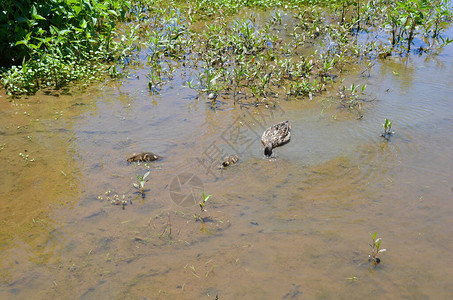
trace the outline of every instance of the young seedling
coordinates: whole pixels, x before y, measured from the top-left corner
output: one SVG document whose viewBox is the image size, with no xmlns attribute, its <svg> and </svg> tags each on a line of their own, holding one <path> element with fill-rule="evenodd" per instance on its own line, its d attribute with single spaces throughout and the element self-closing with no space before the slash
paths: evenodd
<svg viewBox="0 0 453 300">
<path fill-rule="evenodd" d="M 201 211 L 199 215 L 195 214 L 194 217 L 196 221 L 199 221 L 204 222 L 210 219 L 210 217 L 209 216 L 203 217 L 202 216 L 203 213 L 208 211 L 205 208 L 206 203 L 212 195 L 206 195 L 205 192 L 203 192 L 201 202 L 199 203 L 200 209 Z"/>
<path fill-rule="evenodd" d="M 141 194 L 142 198 L 145 198 L 145 192 L 148 190 L 145 190 L 145 185 L 148 180 L 146 180 L 147 176 L 150 174 L 150 170 L 143 175 L 144 176 L 136 175 L 137 179 L 135 183 L 133 183 L 134 189 L 135 187 L 140 194 Z"/>
<path fill-rule="evenodd" d="M 384 131 L 381 135 L 383 137 L 388 140 L 389 140 L 390 136 L 394 134 L 394 132 L 392 130 L 392 122 L 388 119 L 386 117 L 385 122 L 383 125 Z"/>
<path fill-rule="evenodd" d="M 202 202 L 199 203 L 201 211 L 203 212 L 207 212 L 207 211 L 204 207 L 206 203 L 208 200 L 212 195 L 205 195 L 204 191 L 202 197 Z"/>
<path fill-rule="evenodd" d="M 377 234 L 377 232 L 374 232 L 372 235 L 372 243 L 368 245 L 371 247 L 371 254 L 369 254 L 369 261 L 373 263 L 374 265 L 375 266 L 380 263 L 381 259 L 377 256 L 381 253 L 386 251 L 386 249 L 380 249 L 382 240 L 381 238 L 376 238 Z"/>
</svg>

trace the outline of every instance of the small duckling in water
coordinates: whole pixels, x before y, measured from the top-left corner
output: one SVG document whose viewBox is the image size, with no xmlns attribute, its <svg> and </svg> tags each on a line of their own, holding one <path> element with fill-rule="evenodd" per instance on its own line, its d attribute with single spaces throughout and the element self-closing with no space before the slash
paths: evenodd
<svg viewBox="0 0 453 300">
<path fill-rule="evenodd" d="M 289 142 L 291 138 L 291 132 L 290 134 L 291 127 L 288 121 L 283 121 L 272 126 L 265 131 L 262 136 L 261 142 L 265 146 L 264 153 L 269 158 L 272 154 L 272 150 L 277 147 L 281 146 Z"/>
<path fill-rule="evenodd" d="M 151 152 L 142 152 L 142 153 L 135 155 L 127 159 L 127 162 L 131 163 L 134 162 L 149 162 L 158 160 L 162 159 L 162 157 Z"/>
<path fill-rule="evenodd" d="M 225 157 L 220 167 L 221 168 L 225 168 L 234 164 L 238 161 L 238 155 L 232 155 Z"/>
</svg>

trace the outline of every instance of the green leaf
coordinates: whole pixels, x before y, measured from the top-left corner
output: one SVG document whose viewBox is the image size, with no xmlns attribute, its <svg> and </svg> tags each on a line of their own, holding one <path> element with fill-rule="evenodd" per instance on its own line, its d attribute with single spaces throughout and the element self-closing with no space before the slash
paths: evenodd
<svg viewBox="0 0 453 300">
<path fill-rule="evenodd" d="M 28 44 L 28 48 L 29 47 L 33 49 L 39 49 L 42 43 L 41 41 L 40 43 L 37 44 L 39 45 L 31 44 L 32 43 Z"/>
<path fill-rule="evenodd" d="M 46 18 L 45 18 L 40 15 L 32 15 L 32 17 L 36 20 L 46 20 Z"/>
<path fill-rule="evenodd" d="M 76 15 L 80 15 L 79 14 L 82 9 L 82 7 L 78 5 L 73 5 L 72 7 Z"/>
<path fill-rule="evenodd" d="M 379 238 L 375 240 L 376 247 L 378 250 L 380 246 L 382 241 L 381 238 Z"/>
<path fill-rule="evenodd" d="M 203 204 L 209 200 L 209 199 L 212 195 L 205 196 L 207 195 L 203 192 L 202 199 L 203 197 Z"/>
<path fill-rule="evenodd" d="M 31 8 L 31 15 L 33 19 L 38 20 L 46 20 L 46 19 L 37 13 L 37 10 L 35 6 L 33 5 Z"/>
<path fill-rule="evenodd" d="M 60 35 L 64 35 L 69 32 L 71 32 L 71 30 L 65 29 L 58 31 L 59 36 Z"/>
<path fill-rule="evenodd" d="M 108 10 L 108 11 L 110 14 L 115 16 L 118 17 L 118 15 L 116 11 L 112 10 Z"/>
<path fill-rule="evenodd" d="M 146 176 L 147 178 L 150 173 L 150 171 L 147 172 L 143 175 L 143 179 L 146 179 Z"/>
<path fill-rule="evenodd" d="M 23 44 L 26 45 L 28 44 L 28 40 L 19 40 L 21 41 L 17 41 L 15 44 L 16 46 L 19 45 Z"/>
</svg>

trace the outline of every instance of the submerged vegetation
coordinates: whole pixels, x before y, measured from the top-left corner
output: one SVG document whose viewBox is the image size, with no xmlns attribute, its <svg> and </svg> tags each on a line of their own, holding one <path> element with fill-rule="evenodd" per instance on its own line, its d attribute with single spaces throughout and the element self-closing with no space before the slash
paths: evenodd
<svg viewBox="0 0 453 300">
<path fill-rule="evenodd" d="M 33 93 L 40 89 L 52 88 L 59 89 L 74 81 L 83 82 L 127 73 L 128 65 L 140 60 L 139 52 L 146 48 L 148 75 L 148 88 L 153 93 L 159 93 L 169 81 L 173 80 L 177 70 L 191 69 L 191 75 L 186 75 L 187 86 L 205 94 L 221 95 L 243 105 L 272 104 L 273 99 L 281 95 L 285 97 L 311 97 L 325 90 L 345 71 L 353 67 L 353 62 L 382 59 L 390 55 L 404 55 L 411 52 L 421 53 L 432 52 L 453 41 L 441 34 L 451 20 L 452 13 L 446 0 L 427 1 L 423 0 L 392 1 L 380 0 L 358 1 L 343 0 L 331 1 L 322 0 L 215 1 L 129 1 L 121 0 L 95 1 L 86 0 L 8 1 L 0 3 L 0 19 L 4 25 L 0 27 L 2 59 L 1 83 L 9 94 L 16 95 Z M 241 8 L 263 8 L 267 21 L 253 12 L 247 17 L 241 17 Z M 357 107 L 353 89 L 346 99 L 346 105 Z M 239 17 L 233 20 L 229 16 L 239 13 Z"/>
</svg>

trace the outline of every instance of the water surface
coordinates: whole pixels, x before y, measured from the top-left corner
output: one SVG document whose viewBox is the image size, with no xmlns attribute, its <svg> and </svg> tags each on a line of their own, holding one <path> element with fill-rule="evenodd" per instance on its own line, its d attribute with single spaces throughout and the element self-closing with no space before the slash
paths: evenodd
<svg viewBox="0 0 453 300">
<path fill-rule="evenodd" d="M 338 107 L 331 99 L 332 93 L 309 100 L 279 100 L 277 108 L 243 108 L 219 96 L 218 109 L 212 109 L 206 98 L 183 86 L 184 76 L 177 76 L 156 96 L 147 91 L 146 68 L 139 69 L 124 82 L 105 82 L 89 89 L 58 97 L 42 94 L 9 103 L 3 94 L 0 103 L 0 167 L 1 222 L 0 299 L 80 298 L 85 299 L 215 299 L 216 295 L 221 299 L 351 299 L 376 298 L 447 299 L 452 297 L 453 204 L 453 104 L 451 93 L 453 82 L 453 46 L 448 46 L 438 55 L 394 57 L 378 62 L 367 77 L 352 71 L 345 81 L 367 84 L 367 101 L 363 107 L 363 119 Z M 259 138 L 265 127 L 282 120 L 291 120 L 292 142 L 275 151 L 275 158 L 265 160 Z M 205 207 L 213 222 L 196 222 L 193 214 L 201 214 L 197 203 L 175 201 L 174 179 L 180 182 L 185 178 L 198 178 L 202 184 L 181 186 L 180 194 L 205 192 L 213 195 Z M 371 232 L 378 232 L 387 251 L 381 255 L 382 263 L 375 269 L 367 262 Z M 147 164 L 126 164 L 126 157 L 141 151 L 151 151 L 164 156 L 163 160 Z M 240 163 L 222 171 L 216 168 L 219 161 L 209 163 L 207 157 L 239 153 Z M 149 169 L 150 173 L 145 200 L 133 192 L 132 183 Z M 395 133 L 387 142 L 380 135 L 385 118 L 392 120 Z M 122 194 L 129 205 L 112 205 L 107 198 Z"/>
</svg>

